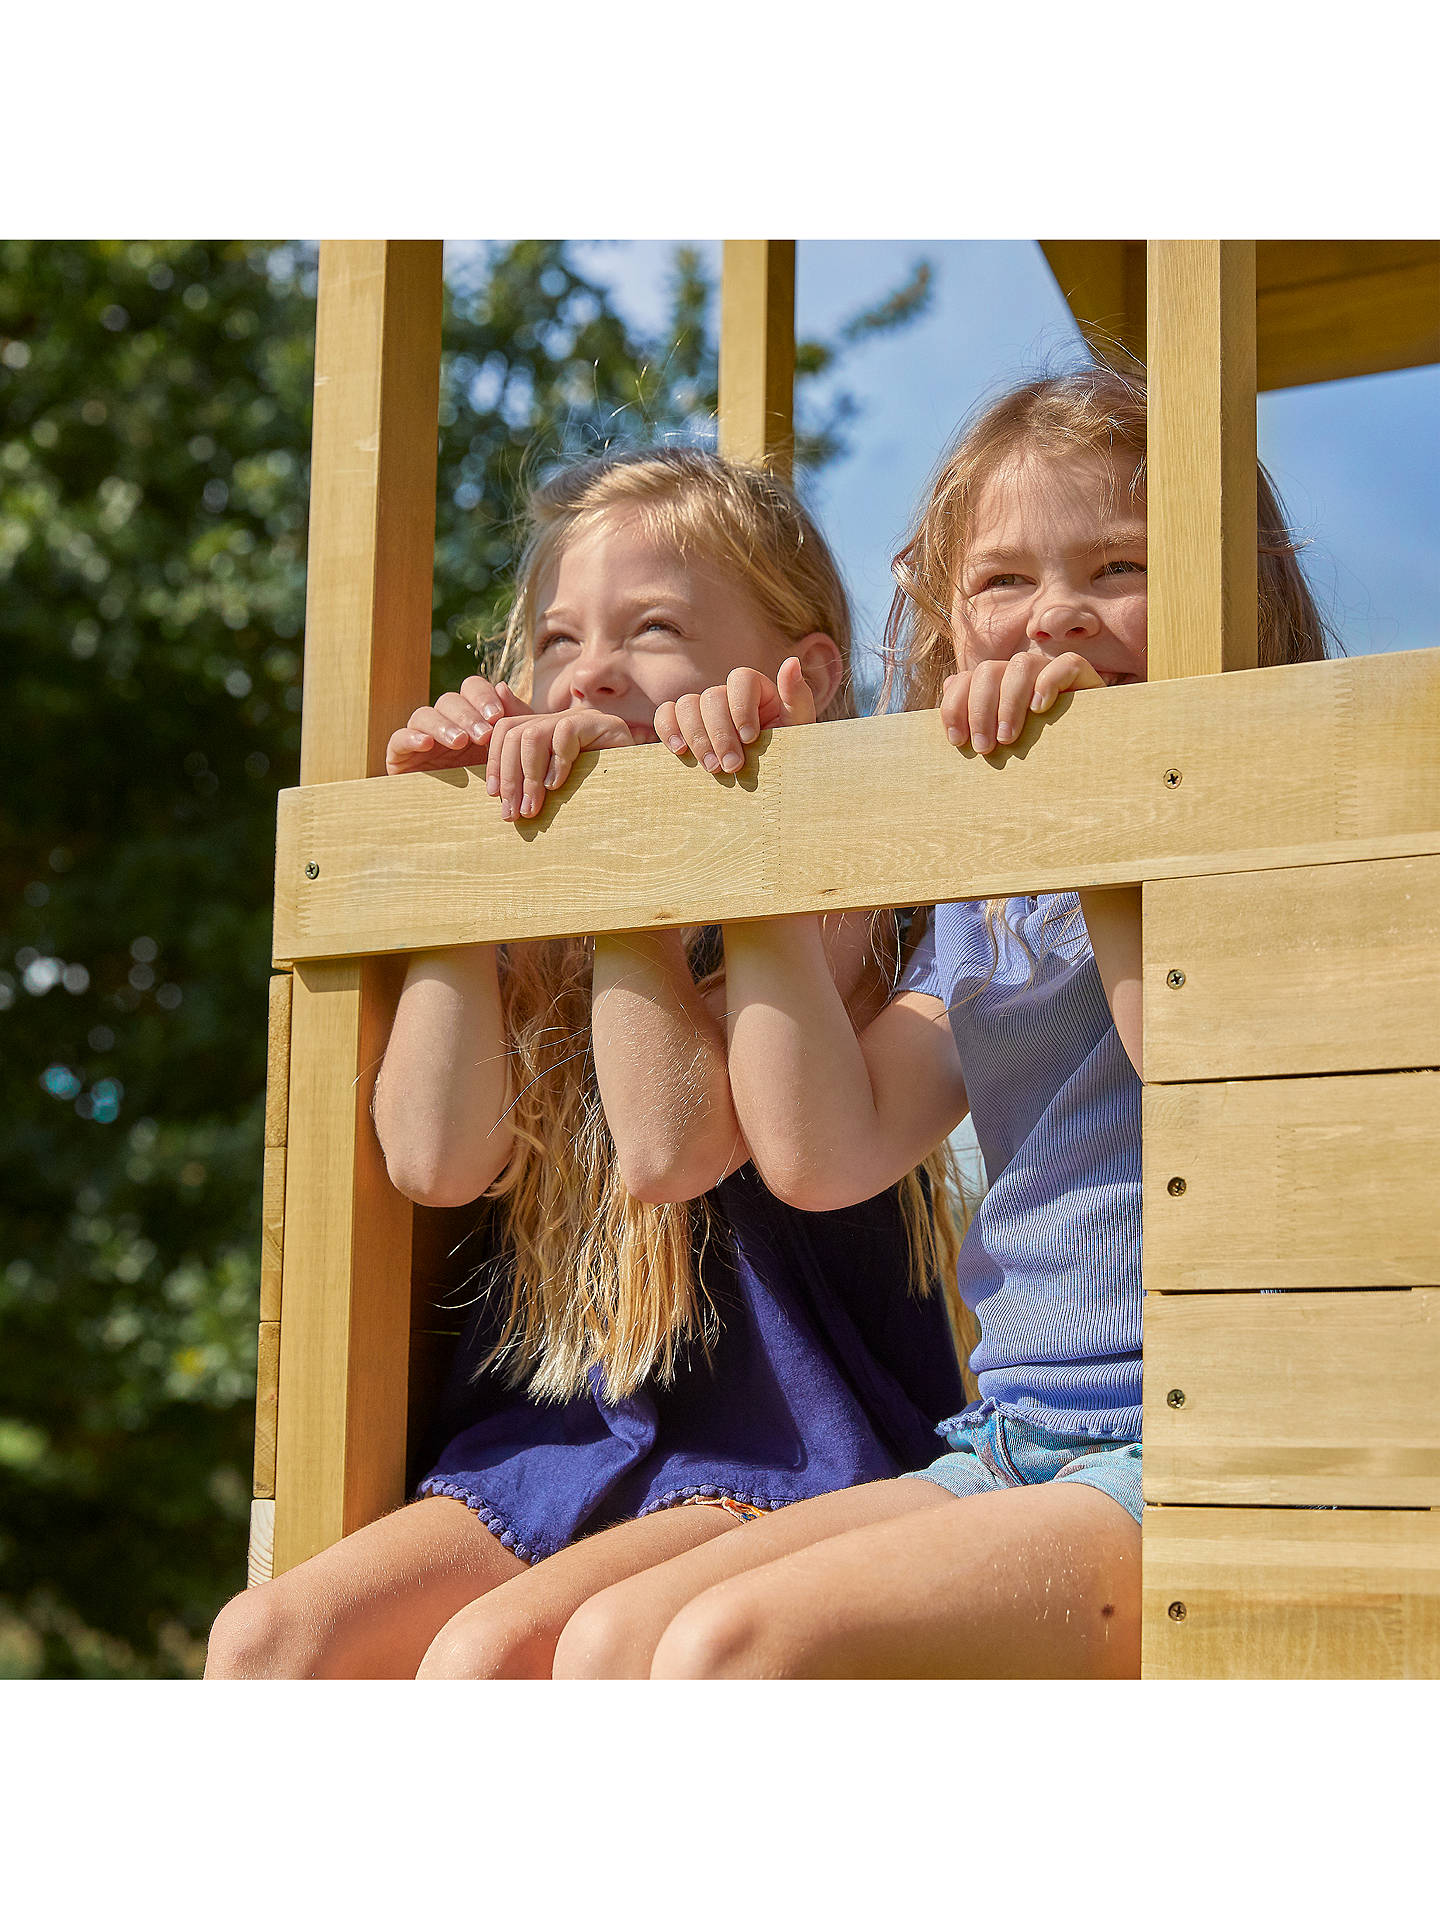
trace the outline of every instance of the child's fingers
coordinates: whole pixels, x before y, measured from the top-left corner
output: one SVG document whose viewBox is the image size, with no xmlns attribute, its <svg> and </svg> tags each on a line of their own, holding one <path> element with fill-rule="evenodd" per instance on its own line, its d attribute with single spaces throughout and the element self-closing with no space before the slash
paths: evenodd
<svg viewBox="0 0 1440 1920">
<path fill-rule="evenodd" d="M 522 754 L 524 743 L 533 730 L 520 724 L 513 725 L 505 735 L 498 751 L 500 756 L 498 787 L 502 819 L 511 820 L 519 816 L 524 795 L 525 775 Z M 493 749 L 490 762 L 494 763 L 495 753 Z M 548 759 L 548 735 L 546 745 Z"/>
<path fill-rule="evenodd" d="M 969 739 L 969 671 L 948 675 L 943 682 L 940 715 L 950 743 L 958 747 L 966 744 Z"/>
<path fill-rule="evenodd" d="M 422 766 L 437 744 L 433 736 L 411 726 L 395 730 L 387 744 L 386 755 L 386 773 L 392 775 L 414 770 Z"/>
<path fill-rule="evenodd" d="M 472 675 L 462 682 L 460 692 L 484 719 L 494 722 L 503 717 L 513 717 L 531 712 L 530 706 L 513 691 L 506 682 L 493 683 L 483 675 Z"/>
<path fill-rule="evenodd" d="M 730 673 L 726 682 L 730 711 L 739 740 L 746 745 L 754 742 L 762 728 L 762 707 L 767 695 L 776 698 L 776 690 L 764 675 L 753 669 L 737 668 Z"/>
<path fill-rule="evenodd" d="M 1031 653 L 1022 653 L 1014 656 L 1006 663 L 998 690 L 995 736 L 997 744 L 1008 745 L 1019 736 L 1030 710 L 1032 689 L 1044 661 L 1042 657 Z"/>
<path fill-rule="evenodd" d="M 493 723 L 461 692 L 448 691 L 435 701 L 435 710 L 441 721 L 454 731 L 450 733 L 442 732 L 441 737 L 445 744 L 453 749 L 469 744 L 483 747 L 488 745 Z"/>
<path fill-rule="evenodd" d="M 996 746 L 1000 689 L 1007 663 L 996 660 L 981 662 L 971 671 L 968 701 L 968 723 L 970 740 L 977 754 L 988 754 Z"/>
<path fill-rule="evenodd" d="M 544 803 L 546 774 L 551 763 L 555 727 L 542 722 L 528 726 L 517 732 L 520 781 L 517 809 L 519 817 L 529 818 L 539 813 Z"/>
<path fill-rule="evenodd" d="M 706 689 L 700 696 L 701 715 L 709 738 L 712 757 L 703 761 L 708 771 L 734 773 L 744 766 L 745 746 L 738 733 L 731 709 L 728 686 L 717 686 Z"/>
<path fill-rule="evenodd" d="M 675 703 L 676 725 L 687 749 L 698 763 L 713 772 L 718 769 L 719 761 L 712 748 L 703 718 L 700 695 L 685 694 Z"/>
<path fill-rule="evenodd" d="M 1066 653 L 1044 663 L 1036 679 L 1030 702 L 1031 711 L 1046 712 L 1063 691 L 1104 687 L 1104 681 L 1091 664 L 1078 654 Z"/>
<path fill-rule="evenodd" d="M 817 719 L 814 698 L 797 656 L 792 656 L 782 663 L 777 678 L 777 692 L 784 710 L 783 717 L 786 725 L 812 724 Z"/>
<path fill-rule="evenodd" d="M 657 739 L 673 753 L 680 755 L 687 750 L 685 741 L 678 724 L 675 701 L 662 701 L 657 709 L 652 723 Z"/>
<path fill-rule="evenodd" d="M 494 797 L 501 793 L 501 769 L 506 746 L 518 727 L 524 724 L 524 716 L 506 716 L 495 723 L 488 747 L 486 770 L 486 780 L 487 792 Z"/>
</svg>

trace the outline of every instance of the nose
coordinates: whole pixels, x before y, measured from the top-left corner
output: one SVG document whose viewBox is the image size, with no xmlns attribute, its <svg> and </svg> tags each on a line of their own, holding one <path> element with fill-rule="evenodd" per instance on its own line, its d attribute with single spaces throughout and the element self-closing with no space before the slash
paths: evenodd
<svg viewBox="0 0 1440 1920">
<path fill-rule="evenodd" d="M 619 649 L 588 645 L 574 659 L 569 671 L 568 688 L 571 705 L 593 704 L 597 699 L 619 697 L 629 686 L 622 654 Z"/>
<path fill-rule="evenodd" d="M 1028 624 L 1027 637 L 1032 640 L 1048 641 L 1054 644 L 1066 644 L 1094 637 L 1100 631 L 1100 623 L 1093 611 L 1082 604 L 1064 599 L 1040 600 Z"/>
</svg>

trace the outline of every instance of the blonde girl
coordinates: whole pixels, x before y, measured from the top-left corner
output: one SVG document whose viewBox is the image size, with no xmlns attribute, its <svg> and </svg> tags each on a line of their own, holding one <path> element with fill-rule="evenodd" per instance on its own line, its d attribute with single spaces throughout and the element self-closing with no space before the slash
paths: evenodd
<svg viewBox="0 0 1440 1920">
<path fill-rule="evenodd" d="M 728 999 L 717 934 L 679 929 L 619 937 L 417 954 L 411 958 L 373 1103 L 377 1131 L 395 1184 L 427 1207 L 462 1207 L 486 1195 L 470 1314 L 441 1412 L 438 1450 L 413 1502 L 225 1607 L 210 1639 L 211 1675 L 548 1677 L 558 1636 L 578 1604 L 611 1584 L 789 1503 L 926 1459 L 932 1425 L 960 1390 L 936 1269 L 935 1193 L 943 1202 L 944 1159 L 834 1213 L 800 1212 L 775 1199 L 754 1171 L 729 1089 L 724 1030 Z M 656 711 L 724 681 L 754 704 L 757 726 L 847 715 L 848 609 L 833 557 L 792 493 L 772 478 L 697 452 L 673 450 L 583 463 L 539 488 L 497 677 L 473 676 L 391 737 L 390 772 L 481 764 L 505 819 L 535 818 L 584 752 L 655 742 Z M 897 950 L 890 917 L 837 916 L 820 935 L 844 1019 L 868 1022 L 888 995 Z M 739 762 L 733 751 L 705 759 L 715 773 Z"/>
<path fill-rule="evenodd" d="M 830 979 L 817 923 L 808 917 L 725 928 L 730 1079 L 737 1116 L 764 1180 L 796 1208 L 852 1206 L 899 1178 L 972 1113 L 990 1184 L 960 1251 L 959 1289 L 979 1320 L 978 1399 L 941 1424 L 947 1452 L 920 1472 L 809 1501 L 610 1590 L 575 1613 L 557 1652 L 556 1673 L 669 1676 L 1128 1676 L 1138 1672 L 1141 1425 L 1139 902 L 1137 890 L 939 905 L 886 1008 L 857 1033 Z M 1095 369 L 1031 382 L 988 408 L 958 441 L 899 560 L 891 632 L 893 683 L 905 707 L 936 707 L 952 743 L 984 755 L 1013 740 L 1063 693 L 1125 687 L 1146 675 L 1145 394 L 1140 382 Z M 1266 665 L 1321 657 L 1326 639 L 1264 470 L 1259 484 L 1260 660 Z M 705 760 L 729 757 L 754 724 L 754 687 L 732 702 L 683 698 L 656 716 L 660 734 Z"/>
</svg>

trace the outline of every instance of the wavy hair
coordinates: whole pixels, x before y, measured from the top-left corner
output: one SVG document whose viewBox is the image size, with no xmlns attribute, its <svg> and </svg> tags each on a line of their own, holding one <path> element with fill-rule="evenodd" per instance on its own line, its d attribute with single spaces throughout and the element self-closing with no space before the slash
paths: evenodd
<svg viewBox="0 0 1440 1920">
<path fill-rule="evenodd" d="M 585 1389 L 597 1368 L 606 1398 L 617 1399 L 651 1379 L 668 1383 L 687 1344 L 709 1348 L 720 1328 L 699 1278 L 699 1260 L 716 1224 L 707 1201 L 644 1204 L 625 1189 L 595 1078 L 590 1033 L 593 942 L 559 939 L 501 948 L 500 983 L 510 1060 L 513 1152 L 489 1193 L 506 1205 L 510 1297 L 497 1346 L 487 1358 L 538 1398 L 566 1399 Z M 846 669 L 841 686 L 821 719 L 855 716 L 849 669 L 851 621 L 843 580 L 827 545 L 792 491 L 770 473 L 691 449 L 664 448 L 587 460 L 557 473 L 531 494 L 527 537 L 496 669 L 521 695 L 529 693 L 539 596 L 569 540 L 607 514 L 636 513 L 648 532 L 683 554 L 698 554 L 744 586 L 763 615 L 790 642 L 824 631 L 836 642 Z M 900 1184 L 899 1198 L 910 1250 L 912 1287 L 923 1295 L 945 1274 L 950 1302 L 964 1205 L 957 1169 L 947 1143 Z M 692 973 L 703 991 L 723 981 L 723 960 L 712 932 L 696 927 L 684 935 Z M 871 946 L 893 983 L 899 958 L 894 916 L 872 915 Z"/>
</svg>

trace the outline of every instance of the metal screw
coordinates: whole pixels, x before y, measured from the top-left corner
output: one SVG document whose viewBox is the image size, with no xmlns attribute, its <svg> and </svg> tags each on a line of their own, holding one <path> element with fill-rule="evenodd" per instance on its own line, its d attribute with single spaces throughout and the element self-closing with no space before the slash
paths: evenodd
<svg viewBox="0 0 1440 1920">
<path fill-rule="evenodd" d="M 1187 1182 L 1182 1176 L 1174 1176 L 1167 1182 L 1167 1191 L 1171 1196 L 1178 1197 L 1184 1194 L 1187 1189 Z"/>
<path fill-rule="evenodd" d="M 1186 1402 L 1186 1396 L 1184 1390 L 1177 1388 L 1173 1388 L 1167 1393 L 1166 1400 L 1167 1405 L 1173 1409 L 1178 1409 L 1184 1406 Z"/>
<path fill-rule="evenodd" d="M 1170 1618 L 1176 1621 L 1184 1620 L 1187 1616 L 1187 1608 L 1184 1602 L 1178 1600 L 1170 1603 L 1167 1611 Z"/>
<path fill-rule="evenodd" d="M 307 878 L 311 879 L 318 878 L 320 871 L 319 865 L 313 861 L 308 861 L 305 867 L 305 874 Z"/>
<path fill-rule="evenodd" d="M 1163 776 L 1164 783 L 1167 787 L 1172 789 L 1180 785 L 1183 778 L 1181 770 L 1172 767 L 1166 770 Z"/>
<path fill-rule="evenodd" d="M 1186 978 L 1185 973 L 1179 969 L 1172 969 L 1167 972 L 1166 979 L 1167 987 L 1177 990 L 1184 986 Z"/>
</svg>

